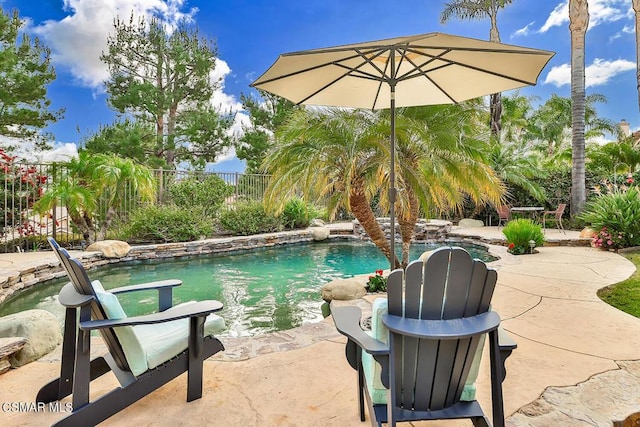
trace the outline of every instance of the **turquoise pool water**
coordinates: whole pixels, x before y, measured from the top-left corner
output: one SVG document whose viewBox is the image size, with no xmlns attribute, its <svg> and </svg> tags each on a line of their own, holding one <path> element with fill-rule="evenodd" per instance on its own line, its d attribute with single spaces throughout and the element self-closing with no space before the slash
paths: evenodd
<svg viewBox="0 0 640 427">
<path fill-rule="evenodd" d="M 322 317 L 320 291 L 322 285 L 334 279 L 372 273 L 377 269 L 388 269 L 388 262 L 372 243 L 333 240 L 329 242 L 288 245 L 240 252 L 185 258 L 121 263 L 89 271 L 90 279 L 100 279 L 106 289 L 122 286 L 172 278 L 182 279 L 183 285 L 174 289 L 174 304 L 185 301 L 212 299 L 221 301 L 225 307 L 221 313 L 228 327 L 223 336 L 253 336 L 275 331 L 291 329 L 305 322 L 320 321 Z M 45 309 L 55 314 L 63 323 L 64 309 L 57 301 L 57 295 L 67 279 L 58 279 L 26 291 L 0 306 L 0 316 L 34 308 Z M 119 294 L 122 305 L 130 317 L 155 311 L 157 305 L 155 292 Z M 411 259 L 417 259 L 425 250 L 434 249 L 436 245 L 414 244 L 411 250 Z M 478 258 L 488 259 L 489 254 L 481 246 L 466 246 Z"/>
</svg>

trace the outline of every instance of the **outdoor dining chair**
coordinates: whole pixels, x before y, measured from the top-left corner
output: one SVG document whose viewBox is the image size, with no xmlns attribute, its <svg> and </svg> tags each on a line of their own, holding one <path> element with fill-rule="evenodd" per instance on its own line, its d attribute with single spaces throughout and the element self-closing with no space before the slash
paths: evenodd
<svg viewBox="0 0 640 427">
<path fill-rule="evenodd" d="M 566 233 L 563 227 L 562 218 L 567 205 L 565 204 L 559 204 L 557 210 L 545 211 L 543 213 L 543 230 L 546 231 L 546 225 L 547 217 L 551 217 L 554 220 L 559 231 L 562 231 L 565 235 Z"/>
<path fill-rule="evenodd" d="M 503 226 L 509 221 L 511 220 L 511 210 L 510 206 L 506 205 L 502 205 L 497 208 L 498 217 L 499 217 L 498 227 Z"/>
</svg>

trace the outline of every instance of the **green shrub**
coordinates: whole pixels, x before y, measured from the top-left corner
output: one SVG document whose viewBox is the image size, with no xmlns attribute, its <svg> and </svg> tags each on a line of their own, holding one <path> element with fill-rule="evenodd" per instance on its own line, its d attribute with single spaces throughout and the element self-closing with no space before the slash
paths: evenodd
<svg viewBox="0 0 640 427">
<path fill-rule="evenodd" d="M 509 251 L 514 254 L 517 255 L 529 253 L 531 249 L 530 245 L 530 241 L 535 241 L 535 248 L 544 245 L 544 236 L 540 225 L 529 219 L 520 218 L 508 222 L 503 229 L 503 233 L 507 240 Z"/>
<path fill-rule="evenodd" d="M 216 213 L 222 205 L 227 197 L 231 196 L 234 191 L 233 187 L 216 175 L 211 174 L 204 177 L 191 177 L 173 184 L 169 189 L 173 201 L 178 207 L 187 208 L 197 206 L 203 208 L 206 215 L 212 215 Z"/>
<path fill-rule="evenodd" d="M 172 205 L 151 205 L 136 210 L 129 216 L 129 222 L 122 232 L 126 241 L 156 242 L 179 242 L 196 240 L 213 235 L 213 222 L 205 213 L 201 207 L 183 208 Z"/>
<path fill-rule="evenodd" d="M 626 190 L 615 190 L 609 193 L 601 195 L 588 202 L 579 217 L 591 225 L 591 227 L 600 233 L 594 240 L 596 246 L 615 249 L 625 247 L 640 246 L 640 191 L 634 186 Z M 606 235 L 614 237 L 611 239 Z M 597 241 L 603 239 L 602 243 Z M 608 244 L 609 240 L 613 244 Z"/>
<path fill-rule="evenodd" d="M 219 216 L 219 222 L 221 227 L 226 231 L 236 235 L 247 235 L 278 231 L 283 230 L 281 219 L 267 213 L 263 207 L 262 203 L 254 201 L 238 202 L 232 209 L 222 211 Z"/>
<path fill-rule="evenodd" d="M 298 197 L 291 199 L 286 203 L 282 213 L 282 221 L 284 226 L 289 229 L 302 228 L 309 226 L 311 219 L 317 217 L 317 212 L 315 208 Z"/>
</svg>

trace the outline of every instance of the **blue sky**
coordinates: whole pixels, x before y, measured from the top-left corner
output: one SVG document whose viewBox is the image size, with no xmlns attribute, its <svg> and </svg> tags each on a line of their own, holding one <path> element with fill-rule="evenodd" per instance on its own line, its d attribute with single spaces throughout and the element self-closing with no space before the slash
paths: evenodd
<svg viewBox="0 0 640 427">
<path fill-rule="evenodd" d="M 27 31 L 41 38 L 51 49 L 58 78 L 48 88 L 54 108 L 66 108 L 65 118 L 45 130 L 54 133 L 59 151 L 67 151 L 101 125 L 112 123 L 116 115 L 108 108 L 102 82 L 108 77 L 105 66 L 99 60 L 100 53 L 106 49 L 106 37 L 113 29 L 115 15 L 128 19 L 132 12 L 139 15 L 159 14 L 169 22 L 181 17 L 194 20 L 203 35 L 216 41 L 219 59 L 216 74 L 224 79 L 222 89 L 214 96 L 213 103 L 239 112 L 238 121 L 243 118 L 239 101 L 241 93 L 251 94 L 250 83 L 270 66 L 280 53 L 343 44 L 430 32 L 444 32 L 488 40 L 489 20 L 462 22 L 454 19 L 444 26 L 438 21 L 445 0 L 269 0 L 0 0 L 4 10 L 18 9 L 22 18 L 28 20 Z M 589 0 L 590 22 L 586 40 L 587 94 L 598 93 L 607 96 L 608 104 L 597 104 L 598 115 L 616 121 L 627 119 L 633 131 L 640 129 L 640 119 L 636 86 L 634 18 L 630 0 Z M 543 103 L 554 93 L 570 97 L 570 40 L 567 0 L 514 0 L 510 6 L 500 11 L 498 21 L 502 42 L 555 51 L 556 55 L 542 72 L 537 86 L 520 90 L 522 94 L 538 96 Z M 229 152 L 229 159 L 214 166 L 216 171 L 241 171 L 243 167 Z"/>
</svg>

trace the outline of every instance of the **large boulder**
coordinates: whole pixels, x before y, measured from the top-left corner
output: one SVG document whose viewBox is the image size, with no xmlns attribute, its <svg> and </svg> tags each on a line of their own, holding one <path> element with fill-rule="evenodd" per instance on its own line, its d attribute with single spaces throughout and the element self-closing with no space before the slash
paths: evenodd
<svg viewBox="0 0 640 427">
<path fill-rule="evenodd" d="M 11 356 L 9 360 L 11 366 L 15 368 L 34 361 L 56 349 L 62 340 L 61 327 L 56 316 L 45 310 L 36 309 L 25 311 L 2 317 L 0 317 L 0 338 L 17 337 L 24 337 L 27 341 L 23 348 Z"/>
<path fill-rule="evenodd" d="M 321 241 L 325 240 L 329 237 L 330 233 L 330 229 L 326 227 L 311 227 L 310 230 L 314 241 Z"/>
<path fill-rule="evenodd" d="M 126 242 L 114 240 L 102 240 L 104 241 L 99 241 L 92 244 L 86 249 L 89 251 L 102 252 L 103 256 L 107 258 L 120 258 L 124 257 L 128 254 L 131 249 L 130 245 Z"/>
<path fill-rule="evenodd" d="M 363 283 L 362 279 L 354 278 L 347 278 L 345 279 L 336 279 L 326 284 L 322 287 L 321 294 L 323 300 L 330 302 L 333 300 L 350 300 L 362 298 L 367 293 Z"/>
</svg>

